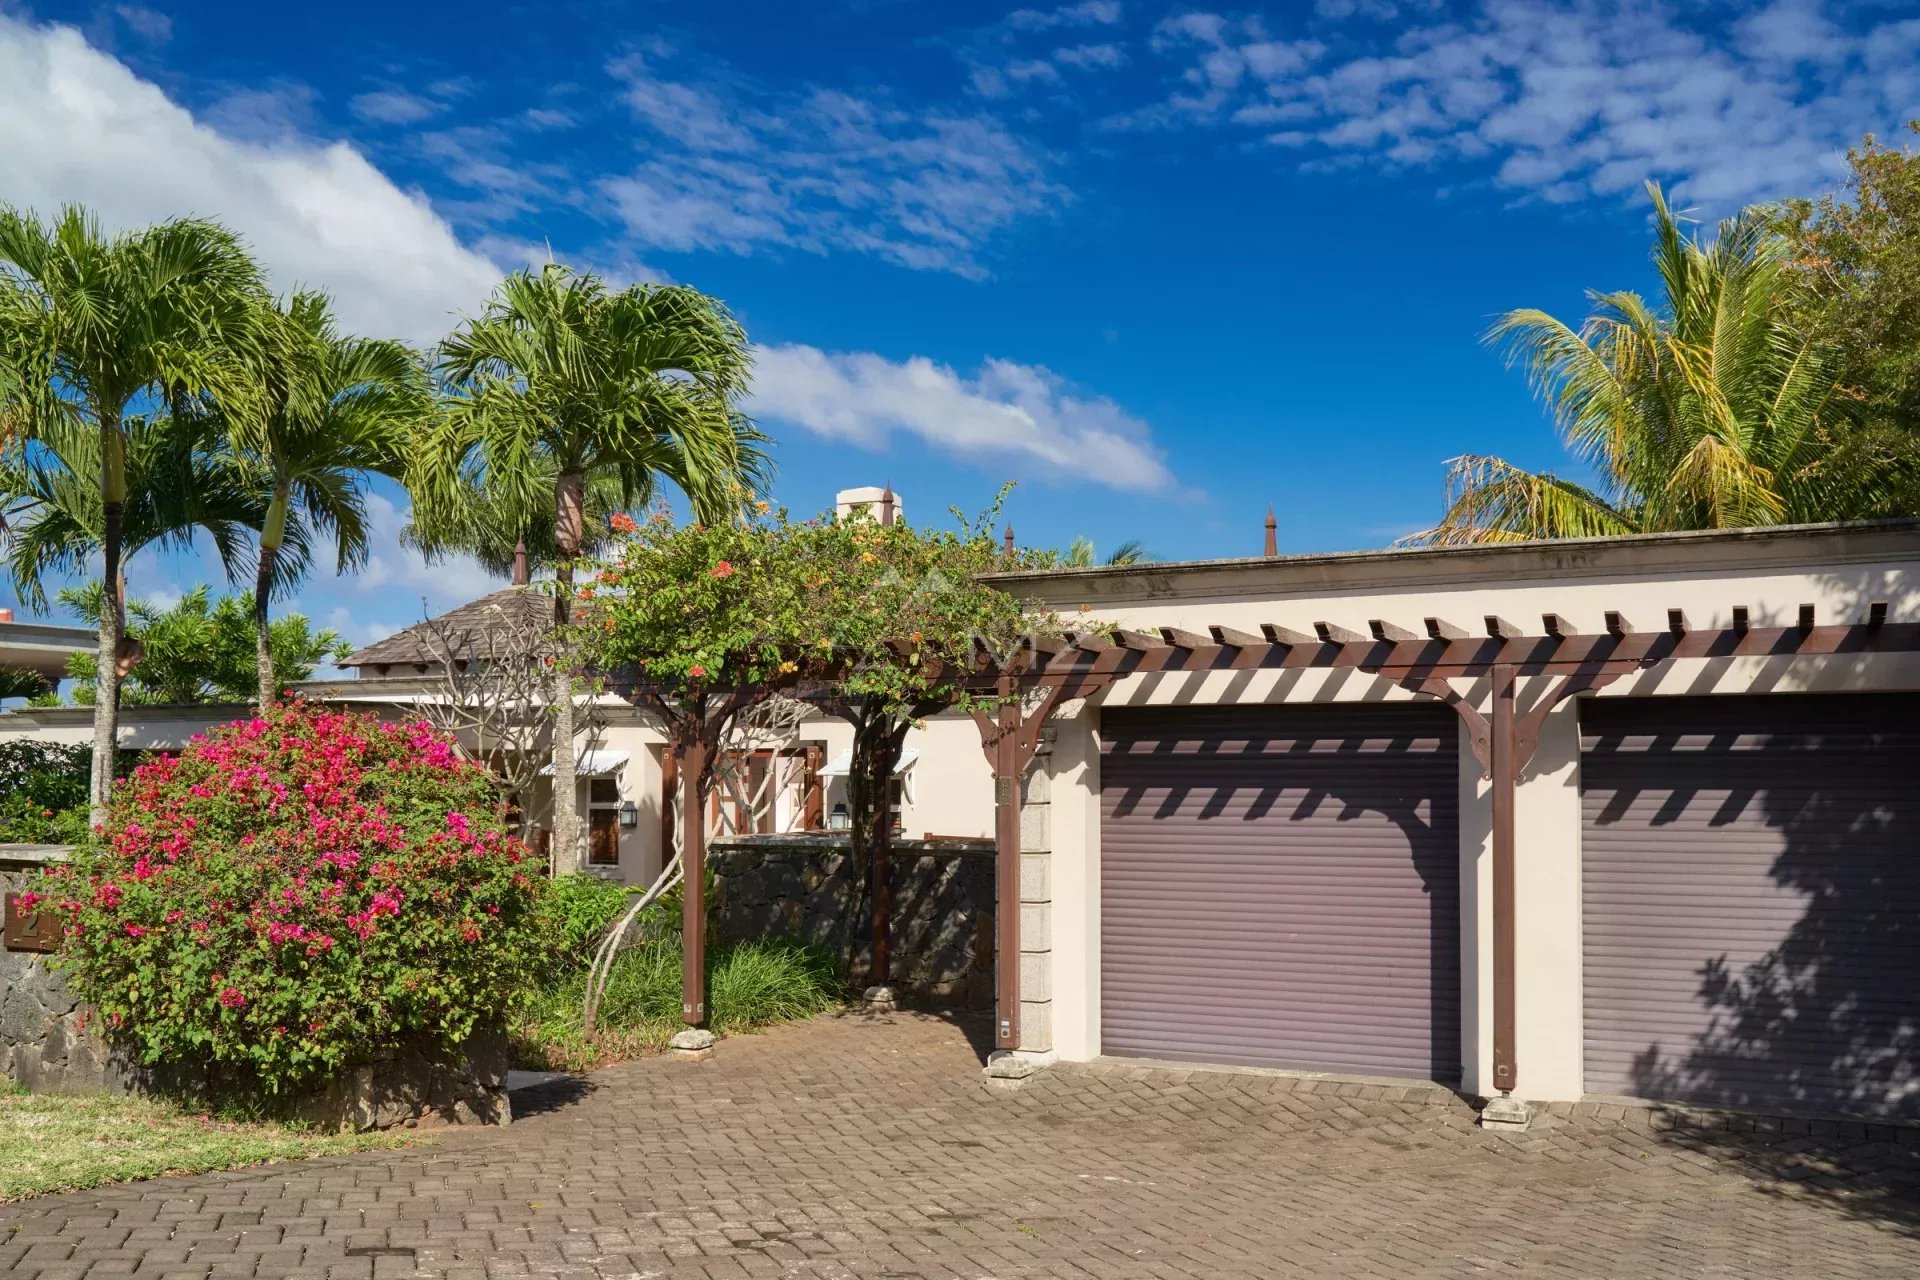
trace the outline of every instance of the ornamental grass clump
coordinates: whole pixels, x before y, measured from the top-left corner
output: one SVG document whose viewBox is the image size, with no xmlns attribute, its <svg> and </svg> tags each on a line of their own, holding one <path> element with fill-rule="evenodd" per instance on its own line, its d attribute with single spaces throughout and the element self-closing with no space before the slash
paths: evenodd
<svg viewBox="0 0 1920 1280">
<path fill-rule="evenodd" d="M 505 831 L 501 806 L 487 773 L 423 723 L 391 724 L 293 701 L 198 738 L 178 757 L 152 760 L 118 788 L 101 832 L 38 890 L 62 912 L 67 935 L 61 967 L 112 1036 L 150 1066 L 207 1073 L 209 1086 L 278 1095 L 404 1048 L 450 1055 L 478 1028 L 501 1026 L 538 965 L 544 915 L 542 864 Z"/>
</svg>

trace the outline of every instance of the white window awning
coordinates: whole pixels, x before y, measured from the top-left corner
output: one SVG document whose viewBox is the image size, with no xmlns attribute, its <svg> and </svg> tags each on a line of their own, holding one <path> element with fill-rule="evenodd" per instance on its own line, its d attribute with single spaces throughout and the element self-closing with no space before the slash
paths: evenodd
<svg viewBox="0 0 1920 1280">
<path fill-rule="evenodd" d="M 576 758 L 576 775 L 580 777 L 590 777 L 605 776 L 622 770 L 630 758 L 630 752 L 615 750 L 591 750 L 579 754 Z M 550 760 L 541 770 L 541 776 L 552 777 L 556 771 Z"/>
<path fill-rule="evenodd" d="M 850 772 L 851 758 L 851 748 L 834 755 L 819 771 L 820 776 L 827 777 L 845 776 Z M 915 748 L 907 747 L 902 750 L 894 770 L 896 775 L 907 773 L 918 760 L 919 754 Z"/>
</svg>

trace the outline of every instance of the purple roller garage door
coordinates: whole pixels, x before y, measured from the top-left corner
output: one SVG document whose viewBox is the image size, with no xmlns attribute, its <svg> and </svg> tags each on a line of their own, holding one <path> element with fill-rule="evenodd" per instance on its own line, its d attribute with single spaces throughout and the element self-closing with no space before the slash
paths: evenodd
<svg viewBox="0 0 1920 1280">
<path fill-rule="evenodd" d="M 1920 1118 L 1920 697 L 1892 694 L 1867 696 L 1785 695 L 1731 698 L 1596 699 L 1582 707 L 1585 1085 L 1588 1091 L 1759 1109 Z"/>
<path fill-rule="evenodd" d="M 1396 704 L 1228 708 L 1107 709 L 1102 720 L 1102 1045 L 1107 1054 L 1456 1081 L 1460 1067 L 1456 718 L 1444 707 Z"/>
</svg>

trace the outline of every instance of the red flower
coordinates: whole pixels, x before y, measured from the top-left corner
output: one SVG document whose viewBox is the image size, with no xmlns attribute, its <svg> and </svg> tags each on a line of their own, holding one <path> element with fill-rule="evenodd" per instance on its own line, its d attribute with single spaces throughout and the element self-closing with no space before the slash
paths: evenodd
<svg viewBox="0 0 1920 1280">
<path fill-rule="evenodd" d="M 706 670 L 703 665 L 695 664 L 689 668 L 689 674 L 691 678 L 696 679 L 703 678 L 706 674 Z"/>
<path fill-rule="evenodd" d="M 716 564 L 710 572 L 711 576 L 717 579 L 722 579 L 732 576 L 735 571 L 734 566 L 728 560 L 722 560 Z"/>
<path fill-rule="evenodd" d="M 236 987 L 228 986 L 222 989 L 217 998 L 220 1005 L 226 1008 L 235 1009 L 244 1007 L 247 1002 L 246 998 Z"/>
<path fill-rule="evenodd" d="M 616 512 L 610 518 L 610 526 L 614 531 L 622 533 L 634 533 L 637 529 L 637 524 L 630 516 L 622 512 Z"/>
</svg>

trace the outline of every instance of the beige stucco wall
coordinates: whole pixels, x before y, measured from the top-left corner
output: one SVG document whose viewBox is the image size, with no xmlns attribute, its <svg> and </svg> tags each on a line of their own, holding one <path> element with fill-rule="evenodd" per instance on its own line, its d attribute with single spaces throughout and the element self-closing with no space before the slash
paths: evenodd
<svg viewBox="0 0 1920 1280">
<path fill-rule="evenodd" d="M 1429 615 L 1477 632 L 1491 613 L 1538 635 L 1542 612 L 1558 613 L 1580 631 L 1600 631 L 1606 610 L 1619 610 L 1641 631 L 1664 628 L 1669 608 L 1682 608 L 1695 628 L 1729 625 L 1733 605 L 1748 605 L 1754 626 L 1791 623 L 1802 603 L 1815 604 L 1821 623 L 1861 620 L 1870 601 L 1887 600 L 1893 621 L 1920 621 L 1920 534 L 1869 537 L 1812 535 L 1774 540 L 1684 541 L 1667 548 L 1600 548 L 1505 558 L 1417 556 L 1358 564 L 1270 564 L 1131 575 L 1110 571 L 1007 584 L 1055 609 L 1140 630 L 1164 626 L 1202 632 L 1212 623 L 1252 631 L 1267 622 L 1309 633 L 1320 620 L 1363 633 L 1376 617 L 1418 632 Z M 1104 706 L 1400 700 L 1414 695 L 1363 673 L 1351 671 L 1257 671 L 1127 677 L 1087 705 L 1071 705 L 1056 717 L 1053 780 L 1053 1021 L 1056 1054 L 1085 1060 L 1100 1054 L 1100 917 L 1099 724 Z M 1578 1098 L 1583 1093 L 1578 703 L 1570 701 L 1549 714 L 1539 748 L 1516 792 L 1516 1044 L 1521 1096 L 1538 1100 Z M 1615 697 L 1713 693 L 1920 689 L 1920 654 L 1784 659 L 1679 660 L 1628 678 L 1593 696 Z M 1460 759 L 1464 1088 L 1477 1093 L 1491 1090 L 1490 788 L 1462 733 Z M 1542 693 L 1546 678 L 1523 678 L 1519 691 L 1523 711 Z M 1485 707 L 1485 680 L 1456 685 Z"/>
</svg>

